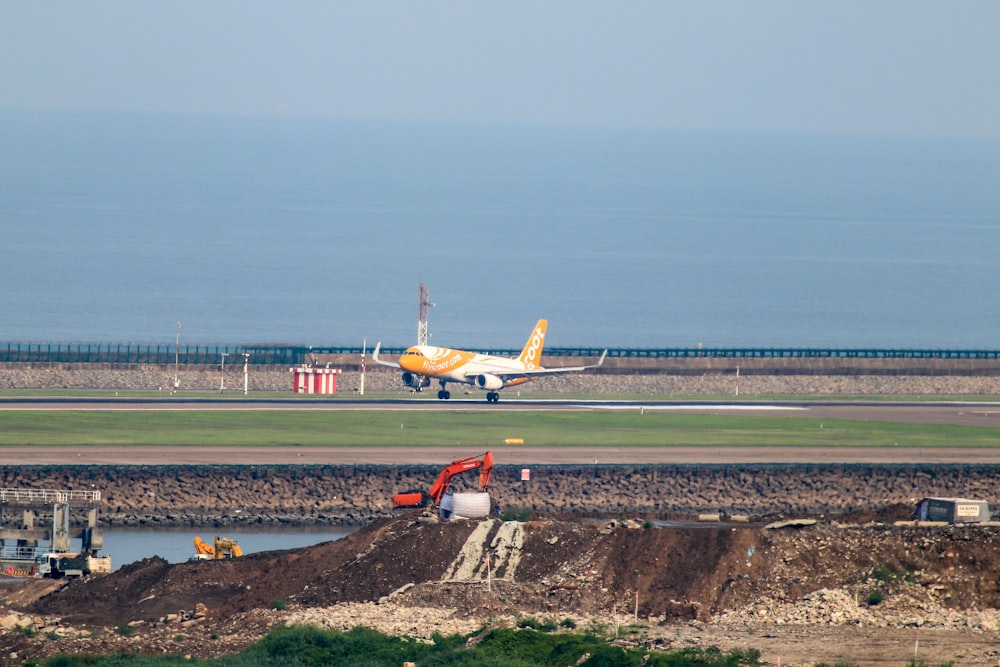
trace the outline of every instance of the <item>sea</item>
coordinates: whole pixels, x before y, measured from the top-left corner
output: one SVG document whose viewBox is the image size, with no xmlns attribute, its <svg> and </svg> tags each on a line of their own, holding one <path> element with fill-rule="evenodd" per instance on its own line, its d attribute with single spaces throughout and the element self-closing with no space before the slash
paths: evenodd
<svg viewBox="0 0 1000 667">
<path fill-rule="evenodd" d="M 417 339 L 420 283 L 429 289 L 431 343 L 454 347 L 519 348 L 538 318 L 549 319 L 548 346 L 636 348 L 691 347 L 765 347 L 998 349 L 1000 339 L 1000 141 L 892 136 L 745 134 L 592 128 L 496 126 L 121 113 L 0 111 L 0 342 L 68 342 L 234 344 L 267 343 L 321 346 L 410 345 Z"/>
<path fill-rule="evenodd" d="M 159 557 L 170 563 L 179 563 L 195 558 L 194 538 L 198 537 L 212 545 L 217 535 L 236 541 L 245 555 L 262 552 L 306 547 L 340 539 L 350 534 L 355 529 L 349 528 L 336 529 L 327 527 L 314 530 L 306 527 L 247 530 L 243 528 L 221 530 L 210 527 L 205 529 L 193 528 L 119 528 L 103 530 L 103 546 L 98 555 L 111 555 L 112 568 L 116 570 L 146 558 Z M 80 549 L 79 540 L 73 540 L 73 549 Z"/>
</svg>

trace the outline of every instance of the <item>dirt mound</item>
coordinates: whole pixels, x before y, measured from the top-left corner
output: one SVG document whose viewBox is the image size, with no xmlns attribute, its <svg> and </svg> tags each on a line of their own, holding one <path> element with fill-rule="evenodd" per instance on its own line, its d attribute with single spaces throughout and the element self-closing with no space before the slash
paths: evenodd
<svg viewBox="0 0 1000 667">
<path fill-rule="evenodd" d="M 615 610 L 644 619 L 654 628 L 696 620 L 702 625 L 724 619 L 741 627 L 777 619 L 785 626 L 841 618 L 846 622 L 902 628 L 917 616 L 927 628 L 971 628 L 967 610 L 976 610 L 976 628 L 1000 627 L 1000 542 L 1000 531 L 989 527 L 929 528 L 824 521 L 809 527 L 769 530 L 758 525 L 677 523 L 661 528 L 630 521 L 548 520 L 523 523 L 490 520 L 438 523 L 414 513 L 377 522 L 340 540 L 300 549 L 255 554 L 237 559 L 169 564 L 158 558 L 142 560 L 112 574 L 81 579 L 24 607 L 26 613 L 61 619 L 58 623 L 109 628 L 130 622 L 153 628 L 164 625 L 164 617 L 185 610 L 202 610 L 195 622 L 204 643 L 189 639 L 183 651 L 208 656 L 247 645 L 284 617 L 268 608 L 287 604 L 299 613 L 373 601 L 371 624 L 400 605 L 447 610 L 466 620 L 521 614 L 565 618 L 608 617 Z M 406 634 L 445 630 L 440 623 L 421 629 L 417 620 Z M 338 620 L 315 621 L 335 626 L 363 622 L 354 615 Z M 875 590 L 887 600 L 880 608 L 864 601 Z M 878 513 L 894 517 L 900 508 L 885 508 Z M 812 611 L 795 612 L 800 603 Z"/>
<path fill-rule="evenodd" d="M 447 584 L 466 587 L 491 580 L 535 587 L 524 601 L 508 596 L 507 608 L 527 610 L 544 598 L 547 605 L 554 598 L 566 612 L 594 613 L 628 603 L 638 592 L 640 613 L 647 616 L 706 619 L 714 612 L 748 603 L 756 596 L 777 591 L 791 597 L 857 580 L 875 566 L 947 582 L 953 605 L 1000 607 L 1000 595 L 995 586 L 982 584 L 1000 577 L 1000 539 L 994 530 L 985 528 L 932 529 L 823 524 L 810 528 L 779 531 L 733 524 L 694 524 L 660 529 L 619 522 L 540 520 L 523 524 L 519 543 L 504 546 L 499 538 L 503 522 L 494 520 L 441 523 L 420 521 L 413 515 L 380 521 L 343 539 L 306 548 L 254 554 L 237 559 L 169 564 L 158 558 L 144 559 L 110 575 L 89 577 L 28 605 L 31 612 L 61 616 L 74 622 L 107 626 L 134 620 L 148 620 L 201 604 L 216 618 L 270 605 L 277 600 L 313 607 L 349 602 L 378 601 L 409 585 L 428 586 L 429 592 L 410 591 L 411 598 L 425 603 Z M 487 576 L 486 557 L 492 558 Z"/>
</svg>

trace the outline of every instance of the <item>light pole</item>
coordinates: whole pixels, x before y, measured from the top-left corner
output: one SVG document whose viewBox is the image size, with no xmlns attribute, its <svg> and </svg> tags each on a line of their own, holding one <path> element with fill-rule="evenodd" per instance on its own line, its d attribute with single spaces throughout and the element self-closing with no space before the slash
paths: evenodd
<svg viewBox="0 0 1000 667">
<path fill-rule="evenodd" d="M 248 395 L 248 362 L 250 354 L 251 353 L 245 352 L 243 353 L 244 359 L 244 395 Z"/>
<path fill-rule="evenodd" d="M 225 364 L 225 359 L 230 353 L 221 353 L 220 381 L 220 393 L 224 393 Z"/>
<path fill-rule="evenodd" d="M 181 333 L 181 322 L 178 320 L 176 331 L 175 356 L 175 374 L 173 391 L 176 392 L 179 388 L 179 341 Z"/>
<path fill-rule="evenodd" d="M 366 337 L 363 341 L 363 348 L 361 357 L 360 372 L 360 381 L 359 394 L 364 397 L 365 391 L 365 370 L 366 342 Z"/>
</svg>

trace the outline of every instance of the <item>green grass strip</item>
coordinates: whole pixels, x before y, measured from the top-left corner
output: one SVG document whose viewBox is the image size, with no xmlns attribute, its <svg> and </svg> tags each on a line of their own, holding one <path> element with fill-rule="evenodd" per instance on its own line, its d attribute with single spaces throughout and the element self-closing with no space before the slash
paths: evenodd
<svg viewBox="0 0 1000 667">
<path fill-rule="evenodd" d="M 528 446 L 809 446 L 832 447 L 857 446 L 960 447 L 986 448 L 1000 446 L 996 428 L 770 416 L 679 414 L 649 411 L 582 412 L 460 411 L 259 411 L 54 411 L 18 410 L 0 412 L 0 445 L 86 445 L 299 446 L 335 445 L 394 446 L 418 445 L 491 447 L 502 445 L 506 438 L 522 438 Z"/>
</svg>

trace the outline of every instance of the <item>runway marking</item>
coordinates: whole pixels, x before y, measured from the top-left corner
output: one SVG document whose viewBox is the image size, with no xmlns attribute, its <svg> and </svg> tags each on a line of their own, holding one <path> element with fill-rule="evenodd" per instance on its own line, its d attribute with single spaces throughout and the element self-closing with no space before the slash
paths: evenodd
<svg viewBox="0 0 1000 667">
<path fill-rule="evenodd" d="M 806 411 L 809 407 L 795 406 L 763 405 L 741 405 L 737 404 L 707 405 L 700 404 L 680 405 L 611 405 L 591 404 L 583 407 L 610 410 L 662 410 L 666 411 L 677 410 L 718 411 L 718 410 L 733 411 Z"/>
</svg>

